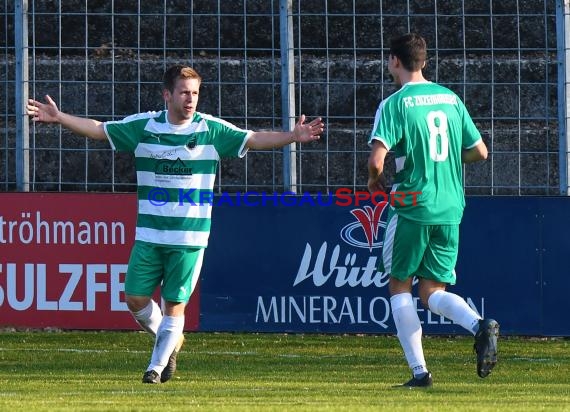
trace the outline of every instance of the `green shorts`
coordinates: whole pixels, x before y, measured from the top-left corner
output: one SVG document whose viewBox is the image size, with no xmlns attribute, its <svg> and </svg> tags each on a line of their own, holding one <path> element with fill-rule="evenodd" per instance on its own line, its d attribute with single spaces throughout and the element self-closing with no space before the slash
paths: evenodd
<svg viewBox="0 0 570 412">
<path fill-rule="evenodd" d="M 171 302 L 188 302 L 198 280 L 203 260 L 204 248 L 183 248 L 155 245 L 150 243 L 135 241 L 130 257 L 125 282 L 125 294 L 139 296 L 152 296 L 157 286 L 161 284 L 161 295 L 164 300 Z"/>
<path fill-rule="evenodd" d="M 382 253 L 378 270 L 387 273 L 396 278 L 403 281 L 412 276 L 416 276 L 452 285 L 456 283 L 455 266 L 457 261 L 459 238 L 459 225 L 423 225 L 399 216 L 394 208 L 390 208 L 384 239 Z"/>
</svg>

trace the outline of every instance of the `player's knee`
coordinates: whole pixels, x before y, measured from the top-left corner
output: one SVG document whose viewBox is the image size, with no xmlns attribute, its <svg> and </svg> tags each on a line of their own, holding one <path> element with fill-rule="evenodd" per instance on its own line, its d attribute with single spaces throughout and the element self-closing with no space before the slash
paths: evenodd
<svg viewBox="0 0 570 412">
<path fill-rule="evenodd" d="M 164 314 L 167 316 L 183 316 L 185 312 L 186 303 L 184 302 L 175 302 L 165 301 Z"/>
<path fill-rule="evenodd" d="M 424 308 L 429 309 L 429 300 L 432 294 L 437 291 L 445 290 L 445 285 L 439 284 L 435 285 L 430 282 L 426 282 L 423 284 L 420 283 L 418 293 L 421 303 Z"/>
<path fill-rule="evenodd" d="M 142 296 L 127 295 L 126 294 L 125 299 L 128 309 L 132 312 L 138 312 L 146 307 L 149 303 L 151 298 L 150 297 Z"/>
</svg>

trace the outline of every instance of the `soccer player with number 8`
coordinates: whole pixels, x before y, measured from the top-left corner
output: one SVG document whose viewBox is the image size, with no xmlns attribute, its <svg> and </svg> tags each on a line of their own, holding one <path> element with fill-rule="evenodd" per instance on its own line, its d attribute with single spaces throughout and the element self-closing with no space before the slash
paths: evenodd
<svg viewBox="0 0 570 412">
<path fill-rule="evenodd" d="M 483 378 L 488 376 L 497 361 L 497 341 L 499 326 L 494 319 L 483 319 L 460 296 L 446 291 L 446 286 L 456 283 L 455 266 L 458 254 L 459 228 L 465 204 L 463 185 L 462 164 L 487 159 L 487 148 L 461 99 L 449 89 L 425 79 L 422 71 L 426 63 L 427 49 L 425 40 L 417 34 L 409 33 L 392 39 L 388 60 L 388 70 L 400 89 L 380 103 L 369 140 L 371 151 L 368 163 L 369 176 L 368 187 L 371 193 L 386 190 L 386 180 L 383 169 L 387 152 L 392 150 L 395 156 L 396 174 L 392 191 L 411 191 L 420 193 L 415 204 L 397 204 L 390 207 L 379 270 L 390 274 L 389 286 L 392 314 L 401 346 L 413 375 L 412 379 L 401 386 L 410 388 L 432 386 L 432 376 L 427 368 L 422 345 L 422 329 L 412 295 L 413 278 L 418 277 L 418 293 L 422 304 L 432 312 L 445 317 L 460 325 L 475 335 L 475 351 L 477 355 L 477 374 Z"/>
</svg>

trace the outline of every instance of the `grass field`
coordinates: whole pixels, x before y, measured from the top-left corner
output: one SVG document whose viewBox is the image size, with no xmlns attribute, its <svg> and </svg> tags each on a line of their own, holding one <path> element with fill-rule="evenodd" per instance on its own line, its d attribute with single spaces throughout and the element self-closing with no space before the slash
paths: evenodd
<svg viewBox="0 0 570 412">
<path fill-rule="evenodd" d="M 499 364 L 487 379 L 477 377 L 471 337 L 429 337 L 424 340 L 426 359 L 434 377 L 434 388 L 413 390 L 392 387 L 409 379 L 409 373 L 396 337 L 387 336 L 188 333 L 186 343 L 179 356 L 177 374 L 170 382 L 159 385 L 141 384 L 140 380 L 148 362 L 152 341 L 147 334 L 135 332 L 0 332 L 0 410 L 61 411 L 145 410 L 266 411 L 512 411 L 570 411 L 570 339 L 500 339 Z"/>
</svg>

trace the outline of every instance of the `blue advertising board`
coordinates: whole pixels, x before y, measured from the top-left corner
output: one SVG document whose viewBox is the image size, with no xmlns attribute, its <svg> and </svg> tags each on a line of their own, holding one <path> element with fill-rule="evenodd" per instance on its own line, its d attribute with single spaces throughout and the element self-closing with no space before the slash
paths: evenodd
<svg viewBox="0 0 570 412">
<path fill-rule="evenodd" d="M 330 204 L 309 201 L 286 204 L 282 202 L 251 202 L 251 206 L 226 202 L 214 206 L 210 242 L 202 269 L 199 331 L 219 331 L 370 333 L 396 333 L 390 313 L 387 275 L 376 269 L 381 250 L 387 210 L 384 203 L 347 202 L 343 204 L 337 200 Z M 533 335 L 570 335 L 570 327 L 560 311 L 570 287 L 565 258 L 570 253 L 570 218 L 565 212 L 570 205 L 570 198 L 512 197 L 469 197 L 461 229 L 460 249 L 457 267 L 457 284 L 447 289 L 461 296 L 484 317 L 492 317 L 500 321 L 502 334 Z M 418 311 L 425 334 L 468 334 L 462 327 L 426 310 L 417 300 Z"/>
<path fill-rule="evenodd" d="M 570 272 L 568 264 L 570 260 L 570 203 L 568 198 L 541 198 L 539 202 L 539 219 L 542 229 L 540 233 L 541 239 L 539 245 L 540 271 L 537 275 L 537 281 L 540 286 L 541 302 L 539 306 L 541 313 L 541 330 L 545 335 L 564 336 L 570 336 L 570 323 L 566 312 L 570 296 Z"/>
</svg>

